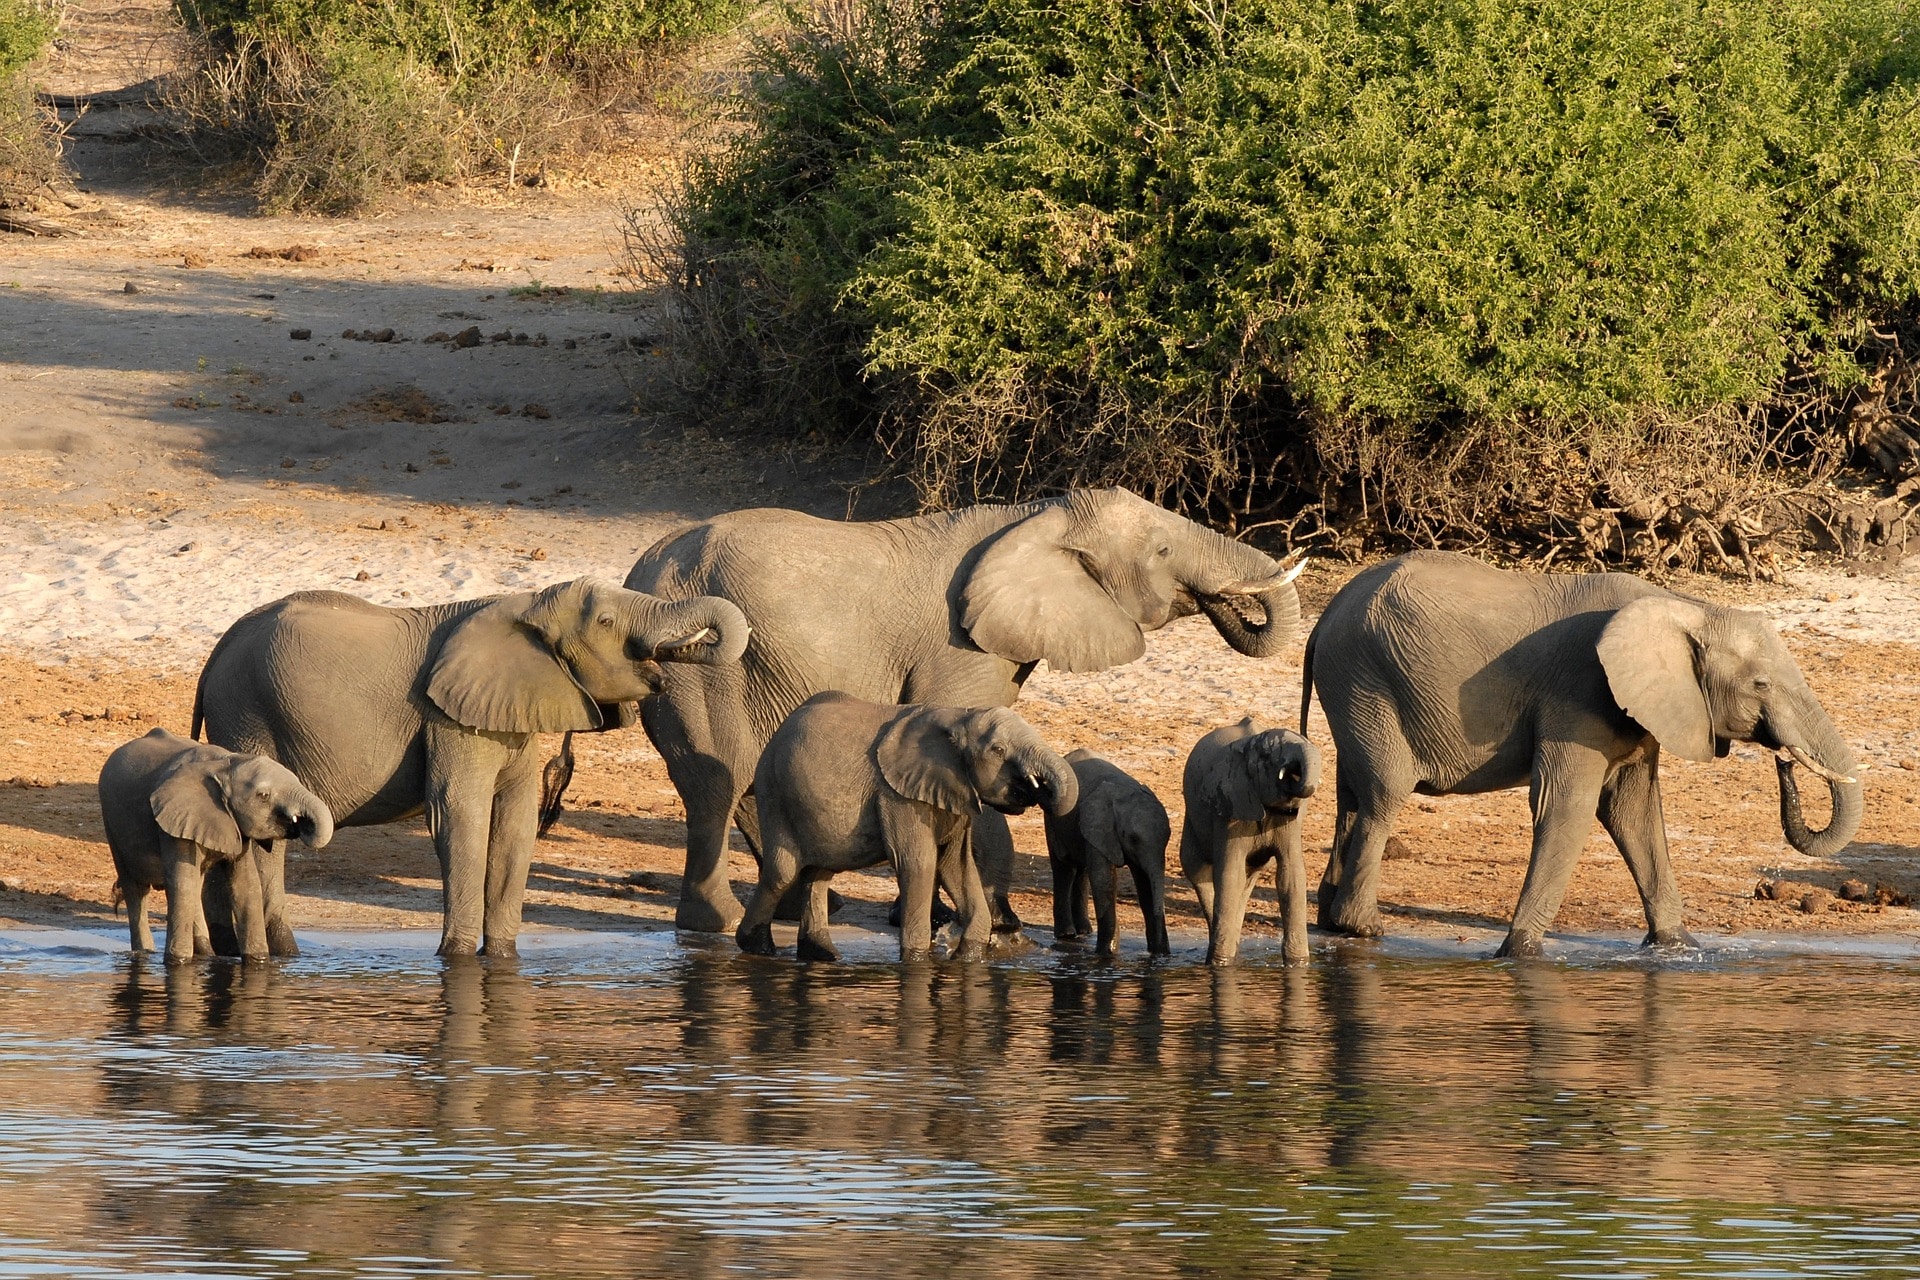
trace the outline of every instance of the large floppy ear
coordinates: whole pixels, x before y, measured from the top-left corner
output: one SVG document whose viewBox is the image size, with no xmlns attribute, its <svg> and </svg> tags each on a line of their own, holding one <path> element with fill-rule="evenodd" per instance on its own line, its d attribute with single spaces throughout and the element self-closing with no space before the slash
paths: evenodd
<svg viewBox="0 0 1920 1280">
<path fill-rule="evenodd" d="M 189 759 L 177 763 L 162 778 L 150 797 L 151 812 L 164 833 L 229 857 L 239 857 L 246 846 L 236 821 L 229 811 L 224 783 L 225 762 Z"/>
<path fill-rule="evenodd" d="M 1266 738 L 1256 735 L 1241 739 L 1229 745 L 1220 760 L 1218 793 L 1230 819 L 1239 822 L 1260 822 L 1267 816 L 1263 796 L 1269 789 L 1264 775 L 1277 775 L 1278 765 L 1263 748 Z M 1271 786 L 1277 790 L 1277 781 Z"/>
<path fill-rule="evenodd" d="M 1714 759 L 1715 745 L 1710 713 L 1698 673 L 1697 638 L 1707 615 L 1698 603 L 1663 595 L 1636 599 L 1618 610 L 1602 631 L 1596 647 L 1612 693 L 1619 706 L 1656 738 L 1662 748 L 1693 761 Z"/>
<path fill-rule="evenodd" d="M 887 785 L 901 796 L 949 811 L 971 815 L 979 813 L 979 799 L 967 777 L 961 742 L 965 735 L 964 712 L 943 708 L 925 708 L 896 717 L 884 730 L 873 747 L 875 760 Z"/>
<path fill-rule="evenodd" d="M 1125 851 L 1122 840 L 1123 821 L 1116 788 L 1111 785 L 1096 785 L 1082 792 L 1077 807 L 1078 824 L 1083 846 L 1115 867 L 1125 864 Z"/>
<path fill-rule="evenodd" d="M 497 733 L 588 731 L 601 727 L 600 711 L 553 648 L 547 632 L 566 614 L 569 595 L 577 594 L 581 585 L 570 581 L 535 594 L 507 596 L 474 613 L 450 632 L 433 662 L 427 695 L 450 719 L 473 728 Z"/>
<path fill-rule="evenodd" d="M 1145 651 L 1143 632 L 1089 572 L 1081 554 L 1069 541 L 1070 513 L 1062 506 L 1051 506 L 1007 528 L 983 549 L 972 567 L 961 594 L 962 624 L 971 640 L 983 650 L 1020 664 L 1045 659 L 1053 668 L 1071 672 L 1095 671 L 1132 661 Z"/>
</svg>

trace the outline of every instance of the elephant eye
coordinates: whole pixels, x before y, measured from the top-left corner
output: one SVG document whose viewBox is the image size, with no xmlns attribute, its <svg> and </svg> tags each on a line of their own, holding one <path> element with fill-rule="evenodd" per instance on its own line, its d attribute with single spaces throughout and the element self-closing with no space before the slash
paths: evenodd
<svg viewBox="0 0 1920 1280">
<path fill-rule="evenodd" d="M 1753 683 L 1753 687 L 1757 690 L 1765 690 L 1771 687 L 1771 680 L 1765 675 L 1755 676 Z"/>
<path fill-rule="evenodd" d="M 612 627 L 614 620 L 613 615 L 609 613 L 601 615 L 598 619 L 598 624 L 604 627 Z"/>
<path fill-rule="evenodd" d="M 1162 545 L 1155 553 L 1156 557 L 1163 558 L 1171 556 L 1172 550 L 1171 545 Z"/>
</svg>

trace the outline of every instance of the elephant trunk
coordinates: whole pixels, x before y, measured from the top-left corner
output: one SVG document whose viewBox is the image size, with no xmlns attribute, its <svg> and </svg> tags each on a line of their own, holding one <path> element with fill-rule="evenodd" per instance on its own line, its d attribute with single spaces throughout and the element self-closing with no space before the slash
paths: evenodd
<svg viewBox="0 0 1920 1280">
<path fill-rule="evenodd" d="M 745 616 L 735 604 L 720 597 L 704 596 L 676 603 L 645 598 L 634 606 L 643 614 L 633 632 L 640 648 L 656 661 L 688 662 L 703 665 L 723 665 L 740 660 L 751 632 Z"/>
<path fill-rule="evenodd" d="M 1304 566 L 1304 560 L 1289 570 L 1256 549 L 1213 532 L 1195 528 L 1200 544 L 1177 570 L 1182 581 L 1224 640 L 1237 652 L 1255 658 L 1275 657 L 1292 642 L 1300 622 L 1300 604 L 1294 580 Z"/>
<path fill-rule="evenodd" d="M 1804 699 L 1796 699 L 1792 716 L 1769 717 L 1769 725 L 1784 755 L 1776 761 L 1783 832 L 1789 844 L 1801 854 L 1817 858 L 1831 858 L 1847 845 L 1858 831 L 1863 815 L 1863 789 L 1855 776 L 1856 762 L 1850 749 L 1809 692 Z M 1826 828 L 1812 831 L 1806 824 L 1793 771 L 1795 764 L 1803 765 L 1827 782 L 1833 811 Z"/>
<path fill-rule="evenodd" d="M 329 843 L 334 832 L 334 820 L 328 806 L 316 797 L 309 795 L 295 808 L 290 808 L 288 830 L 290 835 L 300 839 L 309 849 L 321 849 Z"/>
<path fill-rule="evenodd" d="M 1078 779 L 1070 764 L 1062 757 L 1042 746 L 1027 750 L 1023 764 L 1028 773 L 1034 780 L 1040 793 L 1040 803 L 1047 812 L 1059 817 L 1070 812 L 1078 805 Z"/>
</svg>

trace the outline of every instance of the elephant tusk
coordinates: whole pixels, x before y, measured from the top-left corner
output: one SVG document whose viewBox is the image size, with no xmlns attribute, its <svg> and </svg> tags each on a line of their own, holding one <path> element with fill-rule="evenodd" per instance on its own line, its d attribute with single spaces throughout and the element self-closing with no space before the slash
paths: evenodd
<svg viewBox="0 0 1920 1280">
<path fill-rule="evenodd" d="M 1221 589 L 1218 594 L 1223 596 L 1236 595 L 1248 596 L 1261 594 L 1293 583 L 1304 570 L 1310 558 L 1303 556 L 1292 568 L 1283 570 L 1265 579 L 1249 579 L 1229 584 Z"/>
<path fill-rule="evenodd" d="M 712 627 L 704 627 L 698 631 L 680 639 L 666 642 L 656 646 L 655 653 L 672 651 L 697 644 L 708 644 L 716 642 L 720 637 Z"/>
<path fill-rule="evenodd" d="M 1857 782 L 1856 778 L 1840 774 L 1820 764 L 1799 747 L 1786 747 L 1781 750 L 1780 759 L 1789 760 L 1802 766 L 1824 779 L 1834 783 L 1851 785 Z"/>
</svg>

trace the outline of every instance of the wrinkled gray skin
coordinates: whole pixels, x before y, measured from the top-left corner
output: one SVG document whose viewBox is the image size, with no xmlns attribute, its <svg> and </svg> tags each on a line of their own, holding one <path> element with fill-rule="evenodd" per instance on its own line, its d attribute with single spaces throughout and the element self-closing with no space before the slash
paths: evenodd
<svg viewBox="0 0 1920 1280">
<path fill-rule="evenodd" d="M 1320 774 L 1320 752 L 1302 736 L 1286 729 L 1264 727 L 1250 717 L 1202 736 L 1189 755 L 1183 775 L 1184 814 L 1180 850 L 1182 870 L 1196 891 L 1209 931 L 1208 963 L 1222 967 L 1237 960 L 1246 911 L 1259 870 L 1275 860 L 1285 962 L 1304 962 L 1309 956 L 1306 916 L 1307 896 L 1299 820 L 1300 803 L 1316 792 Z"/>
<path fill-rule="evenodd" d="M 417 608 L 384 608 L 338 592 L 300 592 L 239 619 L 218 643 L 201 674 L 193 727 L 221 745 L 274 757 L 294 770 L 331 808 L 341 826 L 379 825 L 425 813 L 443 875 L 445 912 L 440 954 L 513 955 L 537 822 L 541 770 L 537 733 L 625 728 L 636 718 L 632 704 L 659 689 L 663 663 L 733 665 L 746 642 L 746 623 L 735 606 L 716 598 L 669 603 L 596 580 L 582 579 L 527 593 Z M 263 860 L 270 945 L 291 945 L 284 921 L 284 870 L 278 842 Z"/>
<path fill-rule="evenodd" d="M 686 930 L 731 930 L 741 914 L 726 877 L 725 842 L 730 820 L 758 847 L 757 821 L 746 797 L 762 748 L 786 716 L 813 694 L 836 689 L 873 702 L 974 706 L 1009 706 L 1040 659 L 1066 671 L 1094 671 L 1132 661 L 1144 651 L 1143 633 L 1204 610 L 1224 639 L 1241 654 L 1270 658 L 1292 642 L 1300 608 L 1289 572 L 1265 555 L 1118 489 L 1075 491 L 1061 498 L 1017 506 L 982 506 L 892 522 L 844 523 L 771 508 L 730 513 L 671 534 L 641 556 L 626 584 L 673 600 L 709 593 L 735 601 L 754 628 L 740 666 L 670 670 L 664 693 L 643 707 L 643 722 L 688 810 L 688 854 L 675 923 Z M 989 811 L 975 827 L 976 854 L 993 895 L 997 928 L 1019 927 L 1006 901 L 1013 847 L 1004 821 Z"/>
<path fill-rule="evenodd" d="M 1149 954 L 1170 954 L 1165 917 L 1165 856 L 1171 833 L 1168 813 L 1152 790 L 1114 765 L 1080 748 L 1065 756 L 1078 781 L 1078 802 L 1070 811 L 1045 814 L 1045 829 L 1053 878 L 1054 934 L 1057 942 L 1077 941 L 1089 931 L 1087 900 L 1091 893 L 1097 930 L 1097 955 L 1112 958 L 1116 948 L 1116 878 L 1123 865 L 1131 874 L 1144 920 Z"/>
<path fill-rule="evenodd" d="M 1853 754 L 1816 699 L 1776 633 L 1761 616 L 1684 597 L 1625 574 L 1539 575 L 1501 571 L 1461 555 L 1421 552 L 1385 562 L 1357 576 L 1332 599 L 1309 639 L 1302 719 L 1317 684 L 1338 752 L 1336 844 L 1320 889 L 1319 910 L 1323 926 L 1361 935 L 1378 935 L 1377 872 L 1393 816 L 1409 794 L 1475 794 L 1527 784 L 1534 820 L 1533 855 L 1502 955 L 1535 955 L 1554 920 L 1596 813 L 1633 873 L 1646 912 L 1649 945 L 1691 945 L 1669 859 L 1658 782 L 1662 750 L 1699 762 L 1726 755 L 1731 741 L 1753 742 L 1783 753 L 1828 781 L 1834 813 L 1825 831 L 1807 830 L 1788 768 L 1781 769 L 1783 828 L 1794 847 L 1813 857 L 1830 858 L 1853 838 L 1861 819 L 1862 797 Z"/>
<path fill-rule="evenodd" d="M 770 925 L 781 896 L 798 882 L 807 889 L 797 953 L 802 960 L 837 960 L 827 922 L 826 884 L 833 873 L 891 862 L 899 882 L 901 959 L 927 958 L 931 950 L 931 910 L 936 877 L 959 907 L 961 936 L 954 958 L 982 957 L 990 939 L 990 908 L 971 850 L 975 819 L 984 811 L 1018 814 L 1037 802 L 1052 813 L 1072 807 L 1076 798 L 1075 772 L 1022 719 L 1006 708 L 965 709 L 873 703 L 830 691 L 809 699 L 778 728 L 759 760 L 754 780 L 764 846 L 758 885 L 735 935 L 743 951 L 774 954 Z"/>
<path fill-rule="evenodd" d="M 296 836 L 311 848 L 321 848 L 332 838 L 333 820 L 327 805 L 307 790 L 289 770 L 274 761 L 190 741 L 160 728 L 113 751 L 104 765 L 97 790 L 119 890 L 127 904 L 131 949 L 151 953 L 154 945 L 145 900 L 151 889 L 164 888 L 168 901 L 166 962 L 173 965 L 213 952 L 202 908 L 203 875 L 216 863 L 232 863 L 234 924 L 241 954 L 251 959 L 269 954 L 257 855 L 260 845 Z"/>
</svg>

